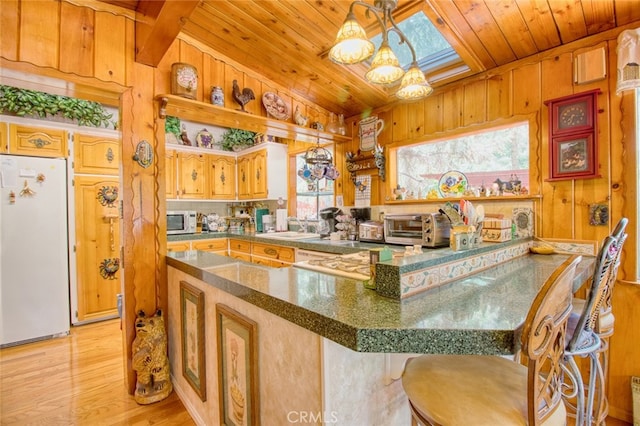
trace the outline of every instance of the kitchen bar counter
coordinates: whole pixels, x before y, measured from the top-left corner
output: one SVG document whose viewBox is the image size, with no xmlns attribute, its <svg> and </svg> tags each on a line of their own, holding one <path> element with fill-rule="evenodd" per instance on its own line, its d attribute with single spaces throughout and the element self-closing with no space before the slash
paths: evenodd
<svg viewBox="0 0 640 426">
<path fill-rule="evenodd" d="M 201 251 L 188 251 L 168 254 L 167 265 L 190 276 L 308 330 L 358 352 L 484 354 L 511 354 L 518 349 L 517 332 L 539 288 L 550 274 L 566 259 L 568 255 L 525 255 L 403 300 L 396 300 L 379 295 L 376 291 L 364 288 L 363 282 L 296 268 L 284 268 L 278 269 L 260 266 Z M 575 282 L 576 289 L 587 279 L 593 260 L 585 257 Z"/>
</svg>

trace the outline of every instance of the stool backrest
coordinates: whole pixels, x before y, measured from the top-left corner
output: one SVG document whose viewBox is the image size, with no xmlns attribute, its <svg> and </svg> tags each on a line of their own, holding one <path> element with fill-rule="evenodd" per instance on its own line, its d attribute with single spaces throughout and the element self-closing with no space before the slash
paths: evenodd
<svg viewBox="0 0 640 426">
<path fill-rule="evenodd" d="M 609 236 L 605 239 L 597 255 L 591 284 L 582 313 L 581 313 L 574 330 L 567 345 L 567 350 L 571 352 L 576 352 L 585 345 L 592 345 L 593 331 L 596 326 L 598 317 L 607 286 L 614 271 L 614 267 L 617 256 L 615 245 L 616 241 L 613 237 Z"/>
<path fill-rule="evenodd" d="M 613 288 L 616 282 L 622 249 L 627 237 L 625 230 L 628 223 L 628 219 L 623 217 L 618 223 L 616 227 L 610 236 L 615 240 L 615 241 L 609 249 L 615 253 L 612 270 L 609 276 L 603 292 L 602 300 L 600 306 L 600 315 L 611 313 L 612 307 L 612 296 Z"/>
<path fill-rule="evenodd" d="M 573 255 L 557 268 L 545 282 L 534 300 L 523 325 L 521 339 L 523 360 L 528 369 L 528 414 L 530 426 L 539 424 L 555 411 L 558 405 L 563 403 L 562 399 L 561 386 L 563 382 L 563 371 L 561 365 L 565 348 L 565 338 L 567 322 L 572 308 L 572 284 L 575 274 L 576 267 L 582 257 L 578 255 Z"/>
</svg>

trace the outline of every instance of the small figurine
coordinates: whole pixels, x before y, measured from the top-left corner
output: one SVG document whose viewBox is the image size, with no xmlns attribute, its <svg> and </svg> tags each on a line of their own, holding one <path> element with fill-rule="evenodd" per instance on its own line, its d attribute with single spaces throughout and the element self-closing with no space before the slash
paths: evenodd
<svg viewBox="0 0 640 426">
<path fill-rule="evenodd" d="M 188 137 L 185 125 L 183 123 L 182 127 L 180 137 L 181 140 L 183 145 L 188 146 L 192 146 L 192 144 Z"/>
<path fill-rule="evenodd" d="M 232 93 L 234 101 L 241 106 L 241 111 L 246 112 L 245 107 L 246 104 L 255 99 L 255 95 L 251 88 L 243 88 L 241 91 L 238 85 L 237 80 L 233 80 L 233 89 Z"/>
</svg>

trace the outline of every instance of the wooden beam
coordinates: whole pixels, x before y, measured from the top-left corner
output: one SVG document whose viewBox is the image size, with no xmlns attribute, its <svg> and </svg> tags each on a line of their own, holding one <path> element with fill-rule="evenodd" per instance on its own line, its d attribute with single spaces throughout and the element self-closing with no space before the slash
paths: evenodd
<svg viewBox="0 0 640 426">
<path fill-rule="evenodd" d="M 140 0 L 136 12 L 136 32 L 135 36 L 136 56 L 136 62 L 155 67 L 157 66 L 166 52 L 177 37 L 186 21 L 199 3 L 199 0 Z"/>
</svg>

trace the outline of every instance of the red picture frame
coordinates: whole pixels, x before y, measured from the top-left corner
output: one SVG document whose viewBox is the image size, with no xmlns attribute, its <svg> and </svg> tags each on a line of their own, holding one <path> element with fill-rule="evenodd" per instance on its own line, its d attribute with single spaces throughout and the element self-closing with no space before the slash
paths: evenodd
<svg viewBox="0 0 640 426">
<path fill-rule="evenodd" d="M 589 131 L 580 134 L 561 136 L 552 139 L 550 146 L 551 153 L 550 157 L 550 180 L 569 179 L 576 179 L 597 177 L 597 153 L 595 141 L 593 133 Z"/>
<path fill-rule="evenodd" d="M 598 172 L 599 167 L 598 158 L 597 127 L 597 95 L 602 92 L 598 89 L 589 91 L 546 101 L 545 102 L 549 109 L 549 177 L 548 181 L 571 179 L 583 179 L 599 177 Z"/>
</svg>

